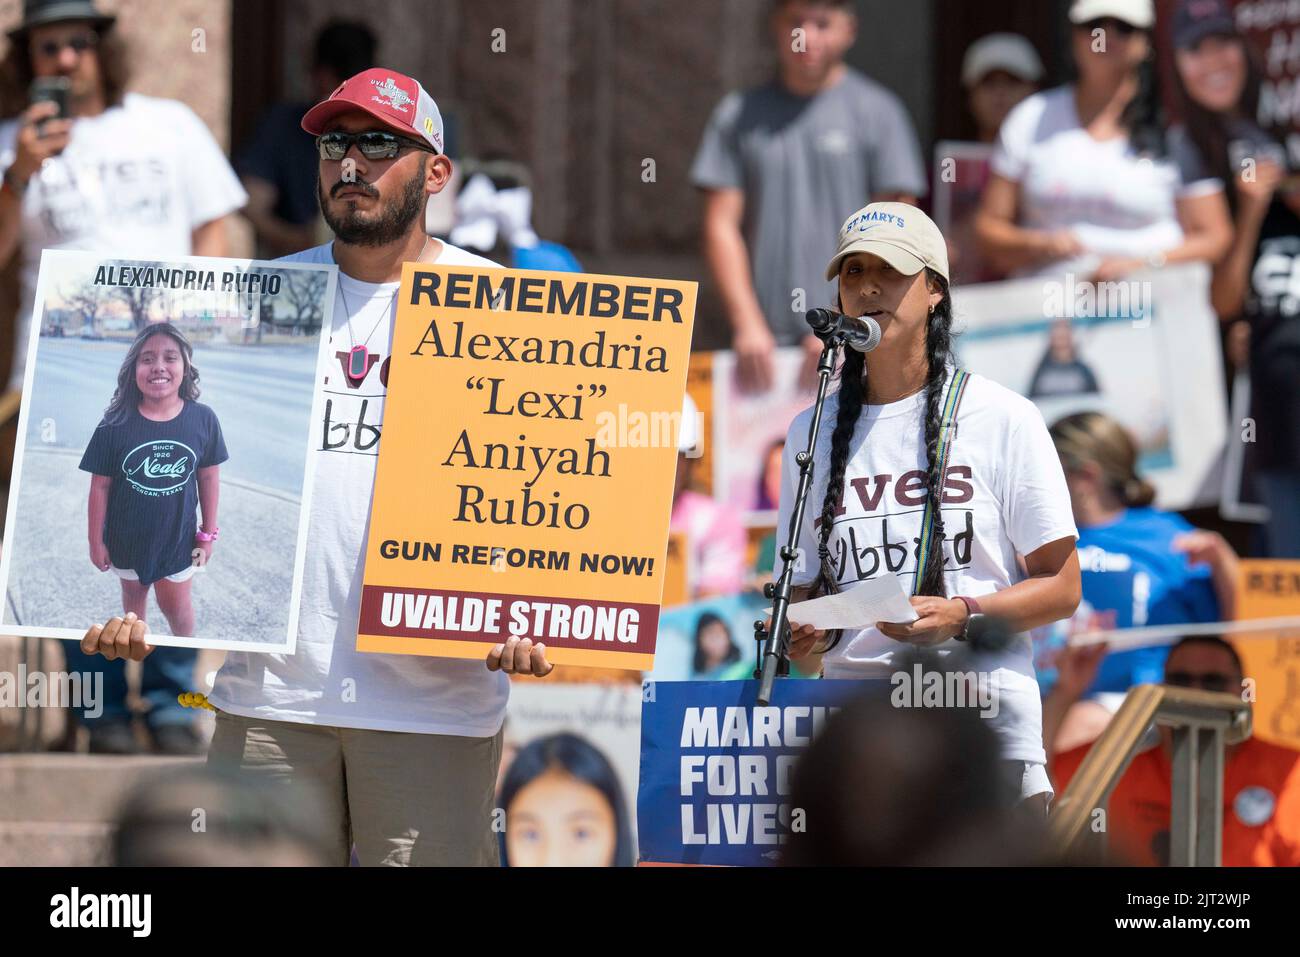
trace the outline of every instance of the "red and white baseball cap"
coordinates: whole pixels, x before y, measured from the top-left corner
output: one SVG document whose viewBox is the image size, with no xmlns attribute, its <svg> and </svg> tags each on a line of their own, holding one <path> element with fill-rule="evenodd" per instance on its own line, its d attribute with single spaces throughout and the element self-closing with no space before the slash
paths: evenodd
<svg viewBox="0 0 1300 957">
<path fill-rule="evenodd" d="M 366 112 L 395 132 L 425 140 L 439 153 L 443 152 L 443 121 L 436 103 L 416 80 L 394 71 L 382 68 L 371 68 L 353 76 L 338 86 L 328 98 L 309 109 L 301 121 L 302 129 L 315 136 L 321 135 L 330 121 L 340 114 L 356 110 Z"/>
</svg>

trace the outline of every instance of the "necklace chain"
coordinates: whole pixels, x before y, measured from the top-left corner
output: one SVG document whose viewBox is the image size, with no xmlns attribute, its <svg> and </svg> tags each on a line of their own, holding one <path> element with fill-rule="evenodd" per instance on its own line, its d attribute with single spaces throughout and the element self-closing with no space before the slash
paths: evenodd
<svg viewBox="0 0 1300 957">
<path fill-rule="evenodd" d="M 394 307 L 400 288 L 393 293 L 387 308 L 382 311 L 366 338 L 360 345 L 364 348 L 368 348 L 368 344 L 381 323 L 387 318 Z M 353 311 L 340 277 L 338 288 L 348 315 L 348 320 L 346 324 L 352 351 L 358 347 L 352 332 L 351 322 Z M 415 261 L 420 261 L 427 250 L 430 240 L 427 236 L 425 243 Z"/>
<path fill-rule="evenodd" d="M 927 385 L 923 384 L 922 385 L 898 396 L 886 398 L 884 397 L 877 397 L 878 401 L 872 404 L 890 404 L 911 396 L 916 394 L 925 389 Z"/>
</svg>

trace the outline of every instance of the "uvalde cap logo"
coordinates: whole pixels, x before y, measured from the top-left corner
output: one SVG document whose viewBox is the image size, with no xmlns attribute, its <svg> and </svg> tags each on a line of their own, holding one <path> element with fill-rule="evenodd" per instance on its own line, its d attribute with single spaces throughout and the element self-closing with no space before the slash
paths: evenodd
<svg viewBox="0 0 1300 957">
<path fill-rule="evenodd" d="M 396 85 L 392 77 L 386 77 L 382 83 L 376 80 L 370 81 L 379 93 L 373 99 L 383 105 L 387 105 L 403 113 L 409 112 L 409 108 L 414 101 L 406 92 Z"/>
<path fill-rule="evenodd" d="M 193 450 L 183 443 L 167 440 L 146 442 L 132 449 L 123 459 L 122 470 L 125 478 L 139 491 L 148 495 L 168 495 L 180 489 L 187 483 L 197 457 Z"/>
<path fill-rule="evenodd" d="M 332 120 L 355 109 L 364 112 L 396 132 L 422 138 L 439 153 L 443 150 L 443 122 L 436 104 L 417 81 L 396 71 L 374 66 L 344 81 L 327 99 L 312 106 L 302 117 L 301 127 L 315 137 L 323 134 Z"/>
</svg>

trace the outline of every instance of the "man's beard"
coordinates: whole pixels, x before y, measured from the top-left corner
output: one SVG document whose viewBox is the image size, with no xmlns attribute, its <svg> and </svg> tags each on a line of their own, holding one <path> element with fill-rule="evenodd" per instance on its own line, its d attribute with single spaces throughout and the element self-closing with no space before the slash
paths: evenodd
<svg viewBox="0 0 1300 957">
<path fill-rule="evenodd" d="M 350 245 L 377 247 L 395 243 L 407 235 L 416 219 L 424 215 L 426 203 L 423 168 L 403 186 L 401 193 L 384 203 L 376 219 L 364 219 L 360 211 L 345 206 L 341 213 L 331 213 L 323 184 L 318 177 L 318 202 L 326 222 L 337 238 Z M 333 192 L 344 187 L 360 188 L 372 196 L 378 196 L 378 192 L 372 184 L 358 180 L 348 183 L 340 182 L 330 189 Z"/>
</svg>

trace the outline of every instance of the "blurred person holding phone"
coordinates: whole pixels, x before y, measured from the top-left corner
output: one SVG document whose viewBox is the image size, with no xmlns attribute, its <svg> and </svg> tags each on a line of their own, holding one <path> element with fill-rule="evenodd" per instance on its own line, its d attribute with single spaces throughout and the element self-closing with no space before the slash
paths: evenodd
<svg viewBox="0 0 1300 957">
<path fill-rule="evenodd" d="M 9 388 L 21 388 L 41 255 L 43 249 L 78 249 L 126 257 L 169 259 L 189 255 L 225 255 L 225 218 L 244 203 L 244 193 L 207 127 L 183 103 L 126 93 L 126 51 L 114 28 L 115 18 L 98 12 L 89 0 L 25 0 L 23 20 L 9 34 L 9 50 L 2 69 L 9 82 L 29 91 L 32 103 L 20 117 L 0 124 L 0 262 L 6 262 L 22 247 L 22 290 Z M 154 748 L 169 753 L 192 753 L 201 746 L 188 713 L 173 701 L 150 714 Z M 139 748 L 129 722 L 109 713 L 86 721 L 92 752 L 131 753 Z M 190 685 L 197 654 L 194 649 L 166 648 L 150 669 L 175 686 Z M 105 671 L 106 686 L 125 688 L 122 663 L 83 656 L 73 641 L 65 643 L 71 666 L 83 671 Z"/>
<path fill-rule="evenodd" d="M 1153 0 L 1075 0 L 1069 12 L 1077 82 L 1032 95 L 1012 111 L 1002 126 L 975 228 L 985 255 L 999 268 L 1018 277 L 1073 272 L 1096 281 L 1112 281 L 1138 270 L 1189 261 L 1218 262 L 1231 243 L 1231 226 L 1220 182 L 1197 178 L 1172 160 L 1167 149 L 1152 39 L 1155 16 Z"/>
<path fill-rule="evenodd" d="M 1256 123 L 1263 73 L 1257 55 L 1234 25 L 1230 9 L 1222 0 L 1183 1 L 1175 11 L 1173 27 L 1175 82 L 1185 122 L 1170 131 L 1171 149 L 1185 157 L 1183 162 L 1224 183 L 1235 226 L 1233 244 L 1213 272 L 1212 302 L 1223 323 L 1230 323 L 1230 348 L 1245 334 L 1249 341 L 1251 408 L 1257 435 L 1254 481 L 1270 513 L 1266 538 L 1267 556 L 1275 558 L 1300 558 L 1300 387 L 1300 301 L 1294 294 L 1294 281 L 1300 274 L 1300 192 L 1290 171 L 1285 147 Z"/>
<path fill-rule="evenodd" d="M 90 0 L 25 0 L 23 20 L 9 35 L 9 51 L 2 68 L 9 82 L 28 90 L 33 103 L 19 117 L 0 124 L 0 262 L 6 262 L 22 247 L 22 295 L 10 388 L 20 388 L 25 371 L 27 338 L 42 249 L 74 249 L 147 259 L 168 259 L 191 255 L 220 256 L 227 254 L 226 218 L 245 204 L 246 195 L 209 130 L 190 108 L 179 102 L 126 92 L 126 51 L 114 28 L 115 17 L 98 12 Z"/>
</svg>

